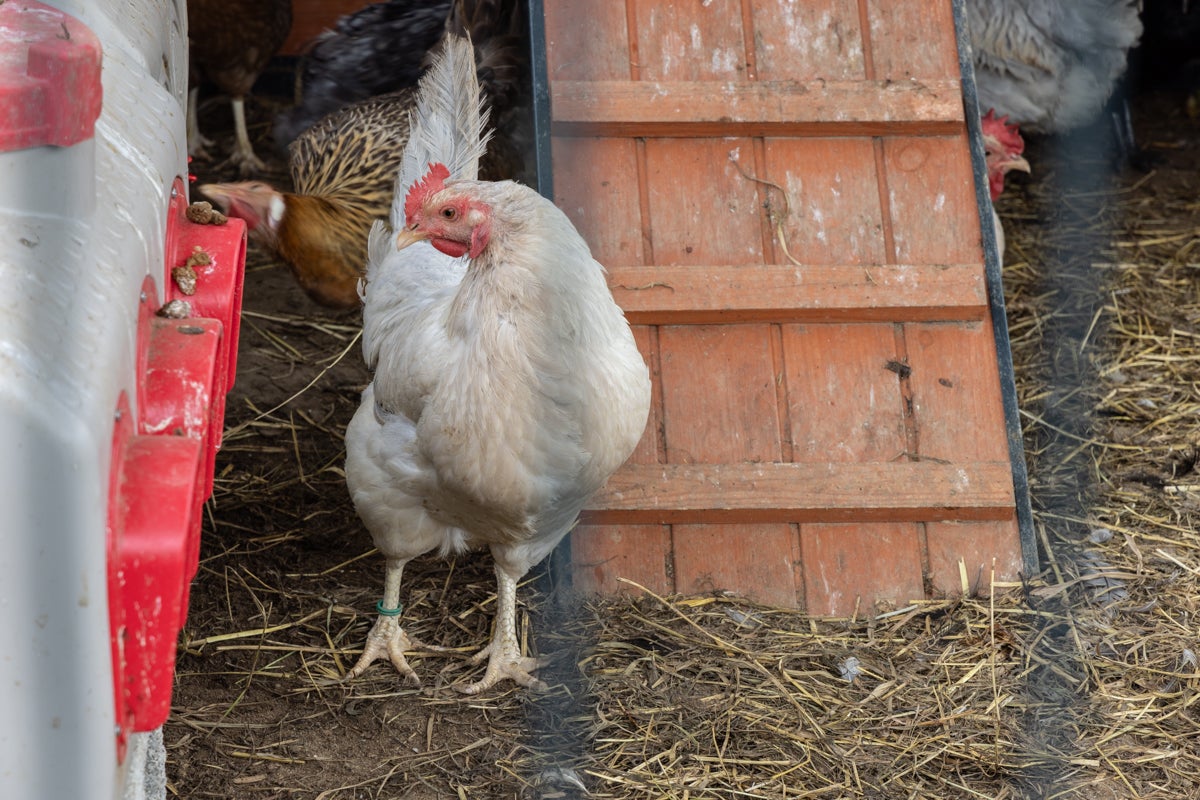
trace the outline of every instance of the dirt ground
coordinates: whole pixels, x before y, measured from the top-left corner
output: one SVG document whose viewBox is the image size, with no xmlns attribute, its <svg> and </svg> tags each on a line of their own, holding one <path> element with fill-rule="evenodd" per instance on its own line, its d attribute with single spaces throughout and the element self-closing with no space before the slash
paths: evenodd
<svg viewBox="0 0 1200 800">
<path fill-rule="evenodd" d="M 165 729 L 170 793 L 177 797 L 333 800 L 368 798 L 636 796 L 590 772 L 594 753 L 613 748 L 611 733 L 596 737 L 601 724 L 621 724 L 622 698 L 598 698 L 588 677 L 598 670 L 633 670 L 640 654 L 665 650 L 662 622 L 625 626 L 626 614 L 638 619 L 639 602 L 591 603 L 574 598 L 541 574 L 520 590 L 522 622 L 534 650 L 558 659 L 542 675 L 553 688 L 541 696 L 503 686 L 469 700 L 449 688 L 481 673 L 464 658 L 486 641 L 493 609 L 491 566 L 482 554 L 449 563 L 431 557 L 416 561 L 405 571 L 405 628 L 422 640 L 460 648 L 453 654 L 412 658 L 425 686 L 407 689 L 388 664 L 376 664 L 359 681 L 338 684 L 363 642 L 382 588 L 383 566 L 349 501 L 342 472 L 342 433 L 368 379 L 357 340 L 358 314 L 329 312 L 308 301 L 284 268 L 253 247 L 248 262 L 237 382 L 228 399 L 226 440 L 218 460 L 215 494 L 207 508 L 201 562 L 178 659 L 173 711 Z M 1066 457 L 1093 433 L 1096 390 L 1071 383 L 1096 381 L 1096 365 L 1071 354 L 1071 344 L 1106 332 L 1092 317 L 1095 294 L 1122 289 L 1096 280 L 1080 300 L 1078 272 L 1054 270 L 1092 247 L 1111 250 L 1107 226 L 1134 227 L 1140 221 L 1096 211 L 1098 243 L 1051 239 L 1040 252 L 1028 252 L 1026 232 L 1046 227 L 1055 207 L 1030 187 L 1068 184 L 1077 155 L 1052 142 L 1031 142 L 1034 176 L 1016 183 L 1000 206 L 1010 241 L 1009 261 L 1021 262 L 1008 311 L 1014 338 L 1041 342 L 1018 352 L 1016 368 L 1026 425 L 1035 509 L 1045 543 L 1074 540 L 1087 525 L 1087 504 L 1099 490 L 1086 460 Z M 1134 122 L 1151 159 L 1143 168 L 1095 179 L 1097 191 L 1135 196 L 1141 217 L 1163 219 L 1190 207 L 1190 218 L 1169 220 L 1170 230 L 1196 228 L 1200 167 L 1200 125 L 1182 115 L 1179 96 L 1159 95 L 1137 101 Z M 261 155 L 267 155 L 268 120 L 280 101 L 259 97 L 250 106 Z M 666 707 L 706 683 L 702 665 L 661 699 Z M 979 785 L 961 796 L 1044 796 L 1025 768 L 1025 791 L 1008 794 Z M 866 778 L 866 789 L 819 791 L 810 796 L 897 797 Z M 201 181 L 233 178 L 226 167 L 203 158 L 192 165 Z M 209 131 L 229 125 L 222 103 L 206 104 Z M 801 614 L 778 614 L 776 624 L 804 632 L 812 626 Z M 803 669 L 828 672 L 835 653 L 806 660 Z M 1161 476 L 1178 454 L 1145 465 L 1145 472 Z M 674 791 L 649 790 L 638 796 L 688 796 L 687 786 Z M 283 163 L 275 156 L 269 179 L 285 182 Z M 1116 781 L 1113 793 L 1087 796 L 1131 796 Z M 875 636 L 861 625 L 846 636 Z M 706 746 L 693 744 L 694 757 L 703 761 Z M 1066 319 L 1062 331 L 1040 320 Z M 1046 307 L 1079 311 L 1062 318 Z M 625 737 L 640 736 L 631 723 Z"/>
</svg>

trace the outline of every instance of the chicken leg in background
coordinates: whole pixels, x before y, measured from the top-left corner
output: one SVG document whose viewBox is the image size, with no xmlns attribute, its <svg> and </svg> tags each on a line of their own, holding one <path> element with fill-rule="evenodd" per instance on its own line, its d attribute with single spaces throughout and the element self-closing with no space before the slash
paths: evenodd
<svg viewBox="0 0 1200 800">
<path fill-rule="evenodd" d="M 1006 117 L 997 118 L 994 108 L 989 110 L 981 119 L 981 131 L 984 148 L 990 198 L 994 205 L 1003 192 L 1005 177 L 1008 172 L 1015 170 L 1028 173 L 1032 170 L 1023 155 L 1025 144 L 1015 124 L 1009 124 Z M 992 212 L 1000 264 L 1004 265 L 1005 237 L 1001 222 L 993 204 Z"/>
<path fill-rule="evenodd" d="M 350 309 L 361 306 L 357 288 L 367 257 L 367 236 L 374 220 L 388 218 L 403 150 L 409 138 L 409 116 L 416 98 L 414 86 L 338 109 L 300 134 L 288 149 L 293 191 L 287 193 L 261 181 L 204 185 L 197 188 L 229 214 L 245 219 L 252 239 L 284 261 L 312 301 L 328 307 Z M 529 113 L 529 71 L 527 37 L 519 0 L 455 0 L 442 24 L 447 33 L 468 33 L 475 47 L 478 74 L 489 111 L 508 124 L 490 139 L 480 165 L 481 175 L 488 179 L 522 178 L 534 160 L 527 155 L 532 144 L 519 120 Z"/>
<path fill-rule="evenodd" d="M 230 159 L 244 176 L 264 170 L 264 165 L 254 152 L 246 126 L 244 101 L 259 75 L 287 37 L 292 25 L 291 0 L 188 0 L 189 52 L 191 82 L 188 100 L 188 133 L 189 155 L 200 155 L 212 142 L 201 134 L 198 123 L 198 75 L 206 77 L 230 97 L 235 128 L 235 143 Z"/>
<path fill-rule="evenodd" d="M 389 225 L 377 221 L 371 232 L 363 315 L 363 353 L 374 375 L 346 432 L 346 479 L 355 507 L 386 562 L 385 591 L 362 655 L 346 679 L 358 677 L 377 659 L 387 658 L 410 683 L 419 682 L 404 653 L 415 645 L 399 624 L 401 576 L 410 559 L 435 549 L 444 556 L 486 546 L 493 556 L 497 585 L 496 616 L 490 642 L 473 660 L 488 660 L 483 677 L 460 690 L 475 695 L 506 679 L 531 688 L 545 687 L 532 673 L 544 662 L 522 655 L 516 632 L 516 589 L 521 578 L 565 537 L 590 497 L 634 450 L 646 423 L 650 396 L 649 374 L 625 318 L 608 289 L 605 273 L 567 217 L 533 189 L 513 181 L 490 182 L 473 180 L 483 147 L 484 118 L 470 45 L 451 35 L 420 86 Z"/>
</svg>

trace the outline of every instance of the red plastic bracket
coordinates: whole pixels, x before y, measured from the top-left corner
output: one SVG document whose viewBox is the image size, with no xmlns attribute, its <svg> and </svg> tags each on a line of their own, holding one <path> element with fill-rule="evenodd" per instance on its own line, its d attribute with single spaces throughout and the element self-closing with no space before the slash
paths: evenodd
<svg viewBox="0 0 1200 800">
<path fill-rule="evenodd" d="M 102 104 L 101 69 L 102 48 L 96 35 L 80 21 L 70 15 L 35 0 L 8 0 L 0 4 L 0 64 L 5 74 L 0 82 L 0 152 L 47 145 L 68 146 L 92 138 Z"/>
<path fill-rule="evenodd" d="M 188 540 L 179 533 L 190 529 L 196 516 L 198 473 L 202 461 L 200 440 L 186 436 L 134 435 L 113 448 L 121 453 L 114 465 L 116 495 L 109 514 L 118 518 L 110 528 L 109 590 L 114 659 L 114 679 L 118 702 L 119 750 L 123 756 L 124 738 L 132 731 L 150 731 L 163 724 L 169 715 L 177 639 L 186 615 L 181 587 L 187 584 L 190 557 Z"/>
<path fill-rule="evenodd" d="M 221 337 L 221 325 L 217 320 L 201 318 L 178 320 L 157 318 L 151 320 L 145 377 L 142 383 L 144 397 L 139 416 L 139 432 L 148 435 L 187 436 L 199 441 L 202 456 L 193 521 L 187 529 L 188 571 L 183 589 L 185 612 L 188 589 L 198 562 L 201 516 L 204 501 L 211 495 L 216 449 L 210 442 L 212 431 L 220 428 L 221 419 L 217 411 L 217 399 L 224 397 L 225 373 L 216 367 Z"/>
<path fill-rule="evenodd" d="M 182 180 L 176 179 L 172 189 L 167 221 L 166 258 L 164 281 L 166 299 L 188 301 L 195 316 L 215 318 L 224 325 L 225 339 L 222 345 L 221 361 L 227 372 L 226 388 L 232 388 L 235 381 L 247 239 L 245 223 L 242 219 L 232 218 L 220 225 L 192 223 L 187 217 L 187 192 Z M 205 253 L 210 263 L 193 265 L 196 276 L 194 295 L 185 294 L 178 281 L 172 277 L 172 269 L 185 266 L 196 253 Z M 214 439 L 215 446 L 220 444 L 220 436 Z"/>
</svg>

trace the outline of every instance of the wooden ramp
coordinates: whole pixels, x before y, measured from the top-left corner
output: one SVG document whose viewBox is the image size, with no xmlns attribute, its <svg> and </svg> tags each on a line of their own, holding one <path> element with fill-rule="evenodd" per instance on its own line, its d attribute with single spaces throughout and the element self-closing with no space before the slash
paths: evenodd
<svg viewBox="0 0 1200 800">
<path fill-rule="evenodd" d="M 630 591 L 625 578 L 658 593 L 724 590 L 821 615 L 869 614 L 877 602 L 889 603 L 987 588 L 990 579 L 1013 580 L 1023 565 L 1018 509 L 1026 501 L 1010 368 L 1000 301 L 990 296 L 972 157 L 951 0 L 896 4 L 881 0 L 533 0 L 534 26 L 544 14 L 554 196 L 610 271 L 612 291 L 629 316 L 655 382 L 648 430 L 630 463 L 613 478 L 571 538 L 571 565 L 576 588 L 599 592 Z M 993 249 L 992 294 L 999 282 Z"/>
</svg>

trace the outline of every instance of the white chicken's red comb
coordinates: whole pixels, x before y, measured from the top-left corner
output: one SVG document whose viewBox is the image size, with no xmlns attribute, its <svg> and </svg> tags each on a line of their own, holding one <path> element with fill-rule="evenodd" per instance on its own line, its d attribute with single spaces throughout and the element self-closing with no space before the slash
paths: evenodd
<svg viewBox="0 0 1200 800">
<path fill-rule="evenodd" d="M 1023 152 L 1025 144 L 1016 124 L 1009 124 L 1007 115 L 998 118 L 994 109 L 990 109 L 981 119 L 981 129 L 983 134 L 993 136 L 1009 154 L 1019 154 Z"/>
<path fill-rule="evenodd" d="M 446 179 L 451 175 L 448 169 L 443 163 L 432 163 L 424 177 L 412 185 L 406 196 L 405 203 L 405 212 L 406 218 L 411 218 L 419 209 L 427 197 L 440 191 L 444 188 Z"/>
</svg>

